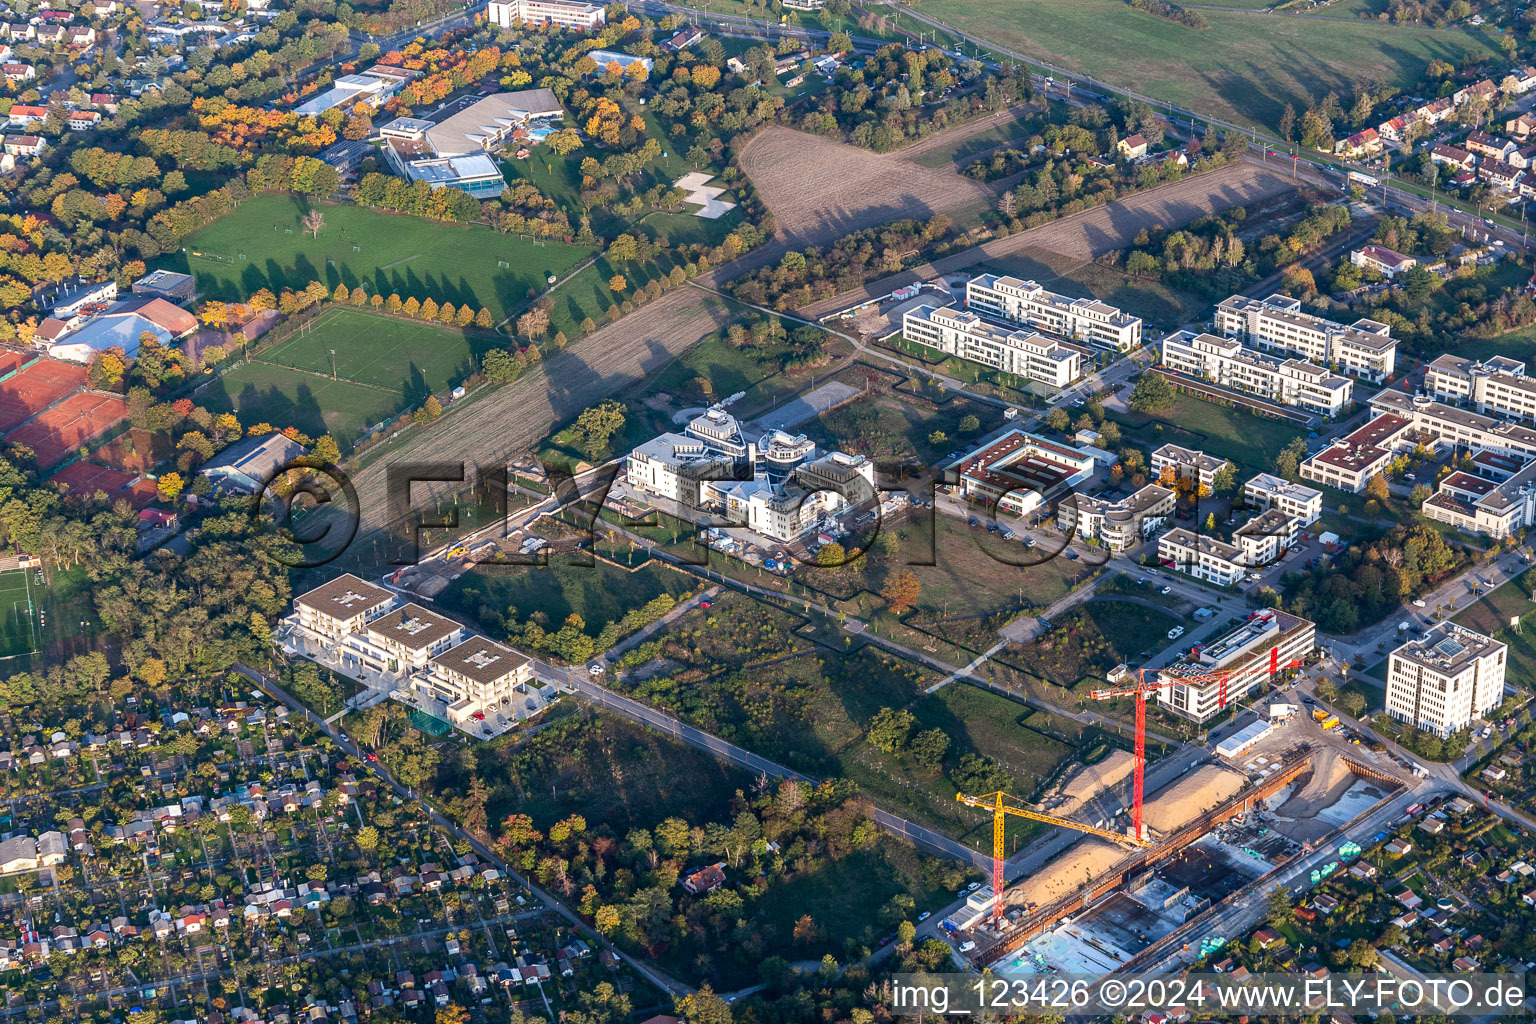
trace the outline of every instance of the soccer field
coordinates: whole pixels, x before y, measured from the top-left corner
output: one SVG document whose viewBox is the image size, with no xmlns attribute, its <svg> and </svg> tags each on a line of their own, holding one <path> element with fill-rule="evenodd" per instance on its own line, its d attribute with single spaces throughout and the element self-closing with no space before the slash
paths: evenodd
<svg viewBox="0 0 1536 1024">
<path fill-rule="evenodd" d="M 429 394 L 444 391 L 468 377 L 477 355 L 493 343 L 489 335 L 466 335 L 458 330 L 344 307 L 331 307 L 318 317 L 301 336 L 296 334 L 199 386 L 194 398 L 214 412 L 233 411 L 243 423 L 269 422 L 280 427 L 291 425 L 310 435 L 331 434 L 345 451 L 367 427 L 419 406 Z M 332 349 L 335 353 L 335 380 L 332 375 Z"/>
<path fill-rule="evenodd" d="M 492 336 L 478 332 L 469 335 L 457 329 L 343 307 L 330 307 L 305 330 L 258 354 L 256 360 L 314 372 L 400 392 L 410 406 L 419 405 L 431 392 L 440 392 L 463 381 L 473 371 L 476 357 L 494 344 Z"/>
<path fill-rule="evenodd" d="M 193 275 L 204 296 L 229 300 L 243 299 L 261 288 L 303 288 L 317 279 L 333 290 L 338 283 L 381 294 L 488 308 L 498 322 L 527 304 L 530 290 L 543 291 L 551 274 L 562 277 L 591 253 L 588 248 L 552 241 L 542 244 L 480 226 L 457 225 L 349 206 L 316 204 L 326 220 L 317 237 L 306 232 L 300 222 L 311 205 L 295 196 L 268 194 L 257 197 L 185 240 L 182 251 L 166 256 L 158 265 Z"/>
<path fill-rule="evenodd" d="M 43 595 L 42 586 L 31 583 L 26 569 L 0 570 L 0 660 L 31 654 L 40 649 L 38 641 L 38 608 L 34 601 L 40 601 Z"/>
</svg>

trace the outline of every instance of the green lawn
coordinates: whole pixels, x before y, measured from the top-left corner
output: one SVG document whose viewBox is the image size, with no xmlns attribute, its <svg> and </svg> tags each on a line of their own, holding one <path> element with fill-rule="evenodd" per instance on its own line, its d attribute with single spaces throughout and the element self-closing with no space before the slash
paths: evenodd
<svg viewBox="0 0 1536 1024">
<path fill-rule="evenodd" d="M 48 592 L 43 586 L 34 582 L 32 570 L 17 569 L 0 572 L 0 661 L 37 652 L 40 648 L 38 633 L 38 612 Z"/>
<path fill-rule="evenodd" d="M 677 597 L 689 590 L 691 578 L 673 570 L 651 564 L 629 573 L 604 563 L 584 566 L 557 555 L 546 568 L 472 569 L 451 584 L 437 599 L 446 606 L 472 616 L 488 628 L 510 619 L 525 620 L 538 615 L 553 632 L 573 614 L 581 616 L 587 633 L 596 635 L 603 627 L 665 592 Z"/>
<path fill-rule="evenodd" d="M 477 357 L 493 346 L 496 338 L 488 332 L 469 331 L 344 307 L 333 307 L 323 312 L 310 328 L 258 353 L 258 361 L 327 374 L 400 392 L 411 406 L 418 405 L 429 393 L 447 391 L 473 373 Z"/>
<path fill-rule="evenodd" d="M 1011 144 L 1021 148 L 1025 139 L 1043 130 L 1044 122 L 1040 114 L 1027 114 L 1023 116 L 1011 116 L 996 125 L 957 142 L 932 148 L 918 155 L 913 162 L 929 168 L 963 167 L 979 154 L 1004 144 Z"/>
<path fill-rule="evenodd" d="M 1281 421 L 1261 417 L 1232 408 L 1222 407 L 1187 394 L 1177 393 L 1171 406 L 1155 413 L 1110 414 L 1112 418 L 1121 424 L 1124 438 L 1150 450 L 1171 442 L 1236 462 L 1240 466 L 1239 479 L 1244 479 L 1254 471 L 1272 471 L 1275 458 L 1291 439 L 1306 434 L 1300 428 Z"/>
<path fill-rule="evenodd" d="M 279 426 L 292 426 L 310 435 L 332 434 L 344 450 L 361 432 L 376 423 L 390 419 L 404 407 L 402 393 L 303 372 L 275 364 L 252 361 L 210 378 L 194 392 L 194 400 L 214 412 L 233 411 L 243 423 L 267 422 Z"/>
<path fill-rule="evenodd" d="M 1262 17 L 1242 12 L 1201 10 L 1210 27 L 1202 32 L 1131 8 L 1116 0 L 1054 0 L 1025 6 L 1006 0 L 927 0 L 922 11 L 976 36 L 1137 92 L 1237 122 L 1275 126 L 1286 103 L 1300 111 L 1331 91 L 1348 96 L 1357 82 L 1368 79 L 1407 88 L 1417 82 L 1430 60 L 1444 59 L 1458 66 L 1495 55 L 1492 34 L 1289 17 Z"/>
<path fill-rule="evenodd" d="M 1097 298 L 1145 320 L 1149 325 L 1171 329 L 1201 318 L 1208 313 L 1212 303 L 1204 297 L 1172 287 L 1161 281 L 1141 278 L 1089 261 L 1079 261 L 1040 249 L 1027 249 L 987 263 L 986 270 L 1035 280 L 1047 288 L 1075 297 Z"/>
<path fill-rule="evenodd" d="M 186 239 L 183 250 L 159 261 L 162 266 L 193 274 L 204 296 L 226 299 L 243 299 L 261 288 L 304 287 L 317 279 L 333 290 L 337 282 L 379 293 L 488 307 L 498 322 L 527 304 L 530 290 L 543 291 L 548 275 L 563 276 L 590 254 L 588 249 L 552 241 L 542 245 L 480 226 L 463 226 L 343 205 L 313 204 L 326 216 L 317 238 L 305 232 L 300 222 L 312 205 L 299 197 L 265 193 Z"/>
<path fill-rule="evenodd" d="M 1536 683 L 1536 613 L 1536 604 L 1530 600 L 1530 595 L 1516 579 L 1484 594 L 1478 601 L 1454 616 L 1453 621 L 1495 638 L 1509 646 L 1506 680 L 1512 685 L 1529 687 Z M 1522 620 L 1520 633 L 1510 627 L 1510 620 L 1516 616 Z"/>
</svg>

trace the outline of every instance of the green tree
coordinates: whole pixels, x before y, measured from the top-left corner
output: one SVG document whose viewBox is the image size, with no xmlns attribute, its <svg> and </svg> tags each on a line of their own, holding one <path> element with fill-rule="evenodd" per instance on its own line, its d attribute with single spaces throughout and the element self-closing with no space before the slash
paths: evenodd
<svg viewBox="0 0 1536 1024">
<path fill-rule="evenodd" d="M 1149 370 L 1141 375 L 1133 389 L 1129 404 L 1136 411 L 1151 412 L 1171 407 L 1175 400 L 1176 392 L 1173 386 L 1163 374 Z"/>
</svg>

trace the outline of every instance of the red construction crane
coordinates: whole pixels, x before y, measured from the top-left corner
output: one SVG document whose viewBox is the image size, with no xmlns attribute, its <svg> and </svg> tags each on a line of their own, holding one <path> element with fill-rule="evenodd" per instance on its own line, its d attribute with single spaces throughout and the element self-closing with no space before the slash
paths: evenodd
<svg viewBox="0 0 1536 1024">
<path fill-rule="evenodd" d="M 1149 692 L 1164 686 L 1179 684 L 1200 685 L 1213 682 L 1219 683 L 1218 706 L 1224 708 L 1228 700 L 1227 685 L 1231 672 L 1202 672 L 1191 668 L 1173 667 L 1162 669 L 1139 669 L 1134 672 L 1134 685 L 1122 688 L 1092 690 L 1090 696 L 1097 701 L 1133 696 L 1136 707 L 1132 834 L 1139 839 L 1146 839 L 1143 823 L 1144 779 L 1145 769 L 1145 724 L 1146 702 Z M 1300 667 L 1302 662 L 1294 659 L 1281 666 L 1278 657 L 1278 648 L 1270 648 L 1268 674 L 1271 679 L 1280 671 Z M 1159 683 L 1163 675 L 1170 677 L 1167 683 Z"/>
</svg>

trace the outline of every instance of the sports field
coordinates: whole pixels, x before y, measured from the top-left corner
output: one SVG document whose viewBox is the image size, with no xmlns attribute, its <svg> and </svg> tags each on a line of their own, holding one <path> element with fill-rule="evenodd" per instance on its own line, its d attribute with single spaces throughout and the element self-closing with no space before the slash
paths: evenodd
<svg viewBox="0 0 1536 1024">
<path fill-rule="evenodd" d="M 1118 0 L 1046 0 L 1026 5 L 1007 0 L 927 0 L 921 11 L 975 36 L 1136 92 L 1240 123 L 1275 126 L 1286 103 L 1294 104 L 1298 113 L 1331 91 L 1347 97 L 1354 91 L 1353 83 L 1371 80 L 1408 87 L 1417 81 L 1430 61 L 1439 58 L 1459 66 L 1496 55 L 1495 37 L 1487 33 L 1201 9 L 1210 27 L 1199 31 L 1131 8 Z"/>
<path fill-rule="evenodd" d="M 331 290 L 339 283 L 376 293 L 488 308 L 498 321 L 521 309 L 528 301 L 530 288 L 543 291 L 549 274 L 563 276 L 590 254 L 589 249 L 553 241 L 541 244 L 480 226 L 463 226 L 349 206 L 316 205 L 326 219 L 317 237 L 306 232 L 300 222 L 311 206 L 297 197 L 269 194 L 247 201 L 234 212 L 187 238 L 182 251 L 163 258 L 159 265 L 195 275 L 200 291 L 211 298 L 243 299 L 261 288 L 301 288 L 318 279 Z"/>
<path fill-rule="evenodd" d="M 490 336 L 343 307 L 331 307 L 302 333 L 293 335 L 200 387 L 195 398 L 214 411 L 234 411 L 244 423 L 267 421 L 280 426 L 292 425 L 309 434 L 330 433 L 344 449 L 367 427 L 420 405 L 430 393 L 441 393 L 467 378 L 479 353 L 492 344 Z"/>
<path fill-rule="evenodd" d="M 40 601 L 43 593 L 41 585 L 32 583 L 28 575 L 32 570 L 22 569 L 0 570 L 0 661 L 33 653 L 40 649 L 39 642 L 38 610 L 33 600 Z"/>
</svg>

